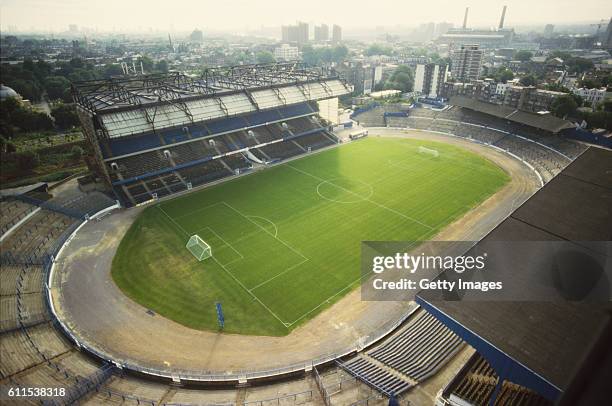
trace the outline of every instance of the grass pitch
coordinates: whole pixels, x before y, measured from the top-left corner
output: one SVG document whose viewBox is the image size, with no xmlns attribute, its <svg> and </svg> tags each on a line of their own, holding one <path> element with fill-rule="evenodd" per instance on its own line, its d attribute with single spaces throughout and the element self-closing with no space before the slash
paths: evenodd
<svg viewBox="0 0 612 406">
<path fill-rule="evenodd" d="M 162 315 L 191 328 L 217 330 L 216 301 L 222 302 L 225 318 L 225 332 L 264 335 L 283 335 L 329 306 L 360 283 L 360 241 L 365 240 L 426 240 L 503 186 L 509 179 L 506 173 L 490 162 L 470 152 L 446 144 L 398 138 L 370 138 L 318 153 L 148 207 L 133 224 L 122 241 L 113 262 L 112 275 L 116 283 L 129 297 Z M 199 263 L 185 247 L 187 240 L 196 233 L 212 247 L 213 257 Z M 439 151 L 439 157 L 419 153 L 419 145 Z"/>
</svg>

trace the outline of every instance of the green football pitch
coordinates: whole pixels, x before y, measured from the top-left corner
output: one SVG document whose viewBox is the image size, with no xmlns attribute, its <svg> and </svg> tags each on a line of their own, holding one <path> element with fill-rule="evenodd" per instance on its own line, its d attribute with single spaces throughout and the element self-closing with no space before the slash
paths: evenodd
<svg viewBox="0 0 612 406">
<path fill-rule="evenodd" d="M 360 283 L 360 242 L 367 240 L 428 240 L 451 222 L 495 192 L 509 180 L 508 175 L 489 161 L 468 151 L 446 144 L 398 138 L 369 138 L 334 148 L 147 207 L 130 228 L 121 242 L 113 262 L 112 275 L 117 285 L 132 299 L 166 317 L 191 328 L 213 330 L 218 329 L 215 302 L 222 302 L 225 319 L 224 332 L 282 336 L 328 307 Z M 189 237 L 195 233 L 211 246 L 213 257 L 198 262 L 185 247 Z M 420 146 L 438 150 L 438 157 L 421 152 Z"/>
</svg>

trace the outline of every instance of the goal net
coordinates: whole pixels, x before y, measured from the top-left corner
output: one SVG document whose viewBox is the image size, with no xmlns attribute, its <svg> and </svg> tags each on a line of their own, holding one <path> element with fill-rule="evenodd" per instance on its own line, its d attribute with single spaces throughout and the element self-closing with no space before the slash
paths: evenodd
<svg viewBox="0 0 612 406">
<path fill-rule="evenodd" d="M 429 156 L 437 157 L 439 156 L 439 152 L 437 150 L 431 149 L 421 146 L 419 146 L 418 152 L 422 154 L 431 155 Z"/>
<path fill-rule="evenodd" d="M 197 260 L 201 261 L 208 258 L 212 256 L 212 251 L 210 246 L 196 234 L 191 236 L 186 245 L 186 247 Z"/>
</svg>

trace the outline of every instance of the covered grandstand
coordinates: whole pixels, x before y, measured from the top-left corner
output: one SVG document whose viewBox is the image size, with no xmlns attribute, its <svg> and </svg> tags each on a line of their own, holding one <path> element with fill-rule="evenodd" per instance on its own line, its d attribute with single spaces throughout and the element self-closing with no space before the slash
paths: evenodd
<svg viewBox="0 0 612 406">
<path fill-rule="evenodd" d="M 326 123 L 317 116 L 317 101 L 350 94 L 350 86 L 332 70 L 305 67 L 297 62 L 209 69 L 197 77 L 189 77 L 182 74 L 148 75 L 123 79 L 97 80 L 73 84 L 72 92 L 87 139 L 93 146 L 99 174 L 115 192 L 124 205 L 130 206 L 250 170 L 254 164 L 268 164 L 337 143 Z"/>
<path fill-rule="evenodd" d="M 352 118 L 367 127 L 380 127 L 403 128 L 447 134 L 464 138 L 504 151 L 528 164 L 540 176 L 542 185 L 549 181 L 586 149 L 586 145 L 582 144 L 558 134 L 562 130 L 568 128 L 568 122 L 548 115 L 544 116 L 510 109 L 503 109 L 499 106 L 464 98 L 458 99 L 457 104 L 442 110 L 422 108 L 411 108 L 401 105 L 381 105 L 360 113 Z M 467 99 L 465 107 L 460 106 L 462 99 Z M 482 108 L 481 104 L 487 105 Z"/>
<path fill-rule="evenodd" d="M 534 302 L 496 301 L 444 300 L 436 291 L 422 291 L 417 297 L 417 302 L 446 326 L 477 350 L 485 361 L 476 358 L 444 391 L 444 397 L 461 399 L 452 404 L 463 404 L 460 400 L 492 404 L 508 404 L 501 401 L 514 391 L 514 396 L 525 400 L 524 404 L 543 404 L 540 398 L 570 404 L 578 404 L 587 387 L 598 381 L 589 382 L 585 380 L 586 371 L 596 374 L 609 355 L 609 344 L 612 331 L 610 302 L 606 300 L 588 303 L 567 301 Z M 609 242 L 612 238 L 612 220 L 609 209 L 612 205 L 612 183 L 607 173 L 612 166 L 612 152 L 602 149 L 590 148 L 477 244 L 474 252 L 489 241 L 557 241 L 568 242 L 577 249 L 594 241 Z M 603 263 L 610 265 L 609 251 L 604 244 L 588 245 L 592 256 L 603 258 Z M 520 275 L 521 291 L 540 292 L 541 285 L 528 283 L 527 275 Z M 517 260 L 513 267 L 515 271 L 524 271 L 533 258 L 517 254 Z M 539 268 L 535 277 L 544 278 L 550 270 Z M 490 269 L 488 277 L 495 280 L 497 269 Z M 473 374 L 481 375 L 479 379 L 470 379 Z M 517 390 L 517 384 L 525 388 Z"/>
</svg>

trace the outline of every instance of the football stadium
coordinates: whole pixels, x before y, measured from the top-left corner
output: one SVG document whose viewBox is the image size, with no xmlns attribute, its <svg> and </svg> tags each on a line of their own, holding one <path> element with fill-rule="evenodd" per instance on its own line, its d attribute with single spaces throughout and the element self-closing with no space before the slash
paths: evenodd
<svg viewBox="0 0 612 406">
<path fill-rule="evenodd" d="M 468 241 L 472 250 L 489 241 L 610 241 L 611 151 L 578 142 L 566 135 L 576 129 L 563 119 L 486 104 L 457 95 L 442 105 L 373 104 L 353 111 L 340 124 L 329 121 L 321 106 L 351 93 L 351 85 L 333 69 L 285 62 L 206 69 L 197 77 L 174 72 L 74 82 L 71 91 L 86 138 L 93 151 L 91 164 L 103 189 L 73 195 L 40 183 L 2 194 L 1 349 L 0 384 L 22 389 L 35 385 L 62 390 L 61 399 L 24 400 L 35 404 L 214 405 L 266 406 L 271 405 L 571 405 L 588 391 L 590 383 L 577 379 L 583 368 L 597 369 L 610 339 L 609 311 L 602 307 L 568 303 L 445 301 L 425 291 L 406 301 L 362 300 L 361 284 L 370 276 L 361 269 L 362 241 L 410 242 L 413 248 L 425 241 Z M 516 270 L 529 259 L 516 256 Z M 599 331 L 596 339 L 585 331 Z"/>
</svg>

